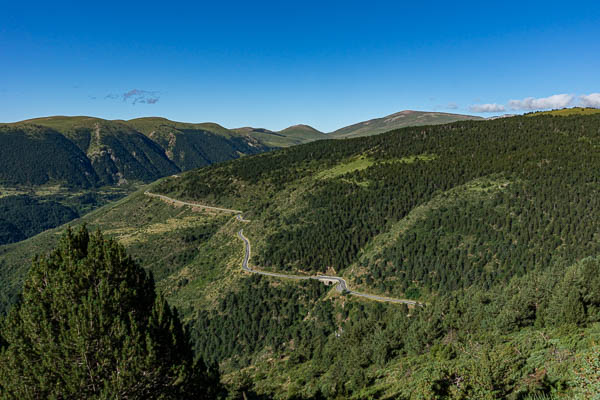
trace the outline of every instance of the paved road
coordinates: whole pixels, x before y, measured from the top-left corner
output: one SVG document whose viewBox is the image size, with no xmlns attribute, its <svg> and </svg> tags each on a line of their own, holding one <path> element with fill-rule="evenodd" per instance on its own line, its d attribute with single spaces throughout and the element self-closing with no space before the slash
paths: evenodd
<svg viewBox="0 0 600 400">
<path fill-rule="evenodd" d="M 363 293 L 355 291 L 348 289 L 347 282 L 341 277 L 321 275 L 316 276 L 311 278 L 323 281 L 338 281 L 336 288 L 338 291 L 352 295 L 379 301 L 397 303 L 401 303 L 411 305 L 416 305 L 421 304 L 415 301 L 410 300 L 393 298 L 382 296 Z"/>
<path fill-rule="evenodd" d="M 243 214 L 242 211 L 224 208 L 209 206 L 204 205 L 196 203 L 188 202 L 183 201 L 174 199 L 167 196 L 162 195 L 153 193 L 147 191 L 143 193 L 148 196 L 153 197 L 159 198 L 166 202 L 181 205 L 191 206 L 193 207 L 206 209 L 219 211 L 237 214 Z M 244 219 L 240 219 L 241 222 Z"/>
<path fill-rule="evenodd" d="M 245 254 L 242 263 L 242 269 L 245 271 L 258 274 L 282 278 L 298 280 L 305 280 L 312 279 L 327 283 L 336 282 L 336 288 L 339 292 L 374 300 L 384 302 L 401 303 L 411 305 L 416 305 L 420 303 L 410 300 L 393 298 L 369 294 L 349 290 L 345 279 L 335 276 L 322 275 L 310 276 L 305 276 L 285 274 L 276 273 L 252 269 L 248 264 L 251 254 L 251 245 L 249 241 L 243 234 L 243 229 L 240 229 L 237 234 L 238 238 L 244 242 L 245 246 Z"/>
<path fill-rule="evenodd" d="M 243 234 L 243 229 L 240 229 L 237 234 L 238 238 L 240 238 L 245 244 L 245 255 L 242 264 L 242 269 L 245 271 L 258 274 L 263 275 L 281 278 L 300 280 L 314 279 L 314 277 L 288 274 L 284 274 L 257 270 L 250 268 L 248 264 L 251 253 L 251 246 L 249 241 Z"/>
<path fill-rule="evenodd" d="M 244 218 L 242 214 L 238 214 L 237 216 L 236 214 L 236 219 L 241 222 L 250 222 L 250 220 L 248 220 L 244 219 Z"/>
<path fill-rule="evenodd" d="M 348 289 L 347 283 L 342 277 L 323 275 L 307 276 L 288 274 L 284 274 L 253 269 L 249 265 L 249 261 L 251 254 L 251 245 L 249 241 L 243 234 L 243 229 L 240 229 L 237 233 L 238 238 L 244 242 L 245 246 L 245 254 L 242 263 L 242 269 L 247 272 L 268 276 L 286 279 L 301 280 L 307 280 L 311 279 L 320 281 L 329 284 L 335 282 L 336 288 L 339 292 L 372 300 L 384 302 L 407 304 L 408 305 L 423 305 L 415 301 L 410 300 L 393 298 L 369 294 L 353 291 Z M 145 192 L 146 195 L 159 198 L 167 202 L 177 204 L 233 213 L 237 214 L 236 219 L 241 222 L 251 222 L 243 218 L 243 211 L 201 205 L 201 204 L 186 202 L 174 199 L 163 195 Z"/>
</svg>

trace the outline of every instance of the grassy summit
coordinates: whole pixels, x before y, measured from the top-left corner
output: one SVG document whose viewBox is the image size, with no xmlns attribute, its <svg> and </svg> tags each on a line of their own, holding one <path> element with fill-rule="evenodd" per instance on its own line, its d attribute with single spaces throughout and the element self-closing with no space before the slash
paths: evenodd
<svg viewBox="0 0 600 400">
<path fill-rule="evenodd" d="M 273 147 L 287 147 L 310 142 L 327 138 L 325 134 L 307 125 L 295 125 L 277 132 L 268 130 L 269 129 L 247 127 L 234 129 L 233 131 L 243 134 L 249 135 L 256 138 L 266 144 Z"/>
<path fill-rule="evenodd" d="M 279 133 L 289 137 L 309 139 L 312 140 L 319 140 L 325 138 L 325 134 L 308 125 L 304 125 L 300 124 L 301 125 L 297 125 L 291 126 L 279 132 Z"/>
<path fill-rule="evenodd" d="M 575 107 L 571 108 L 566 108 L 558 110 L 546 111 L 536 112 L 528 114 L 528 116 L 547 115 L 563 116 L 578 115 L 591 115 L 600 113 L 600 109 L 596 108 Z"/>
<path fill-rule="evenodd" d="M 443 124 L 465 120 L 479 120 L 483 118 L 474 116 L 437 112 L 423 112 L 419 111 L 405 110 L 385 117 L 373 119 L 348 126 L 337 130 L 329 134 L 329 138 L 347 138 L 368 136 L 385 132 L 395 129 L 412 126 L 432 125 Z"/>
</svg>

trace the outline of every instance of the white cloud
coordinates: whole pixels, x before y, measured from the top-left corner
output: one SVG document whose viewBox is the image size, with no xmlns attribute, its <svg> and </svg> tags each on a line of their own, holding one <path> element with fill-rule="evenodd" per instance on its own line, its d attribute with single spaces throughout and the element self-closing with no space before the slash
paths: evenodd
<svg viewBox="0 0 600 400">
<path fill-rule="evenodd" d="M 454 110 L 459 108 L 457 104 L 452 102 L 450 104 L 449 102 L 446 106 L 447 109 Z"/>
<path fill-rule="evenodd" d="M 575 96 L 567 94 L 558 94 L 543 98 L 539 98 L 529 97 L 522 100 L 510 100 L 508 104 L 511 109 L 516 110 L 528 110 L 551 109 L 558 109 L 568 107 L 573 101 Z"/>
<path fill-rule="evenodd" d="M 494 103 L 492 104 L 478 104 L 472 105 L 468 108 L 471 112 L 480 113 L 486 113 L 501 112 L 505 111 L 505 107 L 503 105 L 499 105 L 499 104 Z"/>
<path fill-rule="evenodd" d="M 600 93 L 592 93 L 588 95 L 582 95 L 579 97 L 580 101 L 580 104 L 584 107 L 600 108 Z"/>
</svg>

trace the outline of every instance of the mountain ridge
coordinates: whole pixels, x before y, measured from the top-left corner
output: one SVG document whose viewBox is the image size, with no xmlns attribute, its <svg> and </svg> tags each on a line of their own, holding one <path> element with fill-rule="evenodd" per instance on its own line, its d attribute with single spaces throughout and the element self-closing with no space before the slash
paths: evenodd
<svg viewBox="0 0 600 400">
<path fill-rule="evenodd" d="M 434 125 L 442 124 L 465 120 L 483 120 L 484 118 L 475 116 L 442 112 L 415 111 L 413 110 L 404 110 L 382 117 L 374 118 L 356 123 L 345 127 L 340 128 L 327 134 L 331 138 L 343 138 L 367 136 L 409 126 Z"/>
<path fill-rule="evenodd" d="M 120 184 L 133 181 L 149 182 L 171 174 L 228 160 L 247 154 L 255 154 L 272 149 L 251 136 L 238 134 L 213 123 L 193 124 L 176 122 L 154 117 L 129 120 L 108 120 L 84 116 L 70 117 L 58 116 L 37 118 L 9 124 L 0 124 L 0 141 L 4 150 L 3 157 L 14 161 L 0 169 L 0 183 L 40 185 L 56 181 L 71 186 L 83 187 Z M 73 166 L 62 165 L 65 160 L 75 159 Z M 47 168 L 39 163 L 40 157 L 46 164 Z"/>
<path fill-rule="evenodd" d="M 290 139 L 288 143 L 279 142 L 280 145 L 285 144 L 292 145 L 314 140 L 366 136 L 383 132 L 407 126 L 432 125 L 448 123 L 463 120 L 484 120 L 484 118 L 476 116 L 443 112 L 428 111 L 403 110 L 381 117 L 377 117 L 342 127 L 330 132 L 324 132 L 306 124 L 295 124 L 280 130 L 247 126 L 236 128 L 227 128 L 215 122 L 202 122 L 198 123 L 175 121 L 156 116 L 140 117 L 127 120 L 119 119 L 111 120 L 88 116 L 71 116 L 61 115 L 31 118 L 20 121 L 7 123 L 0 123 L 0 126 L 9 125 L 36 124 L 56 129 L 60 131 L 67 130 L 88 123 L 115 123 L 132 128 L 148 136 L 158 127 L 168 127 L 178 129 L 197 129 L 228 137 L 250 136 L 260 140 L 264 139 L 264 135 L 279 135 Z"/>
</svg>

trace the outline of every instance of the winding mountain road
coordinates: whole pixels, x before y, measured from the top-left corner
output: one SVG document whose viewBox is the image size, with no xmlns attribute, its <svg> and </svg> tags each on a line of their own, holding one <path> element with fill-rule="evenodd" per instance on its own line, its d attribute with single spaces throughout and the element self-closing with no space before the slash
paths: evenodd
<svg viewBox="0 0 600 400">
<path fill-rule="evenodd" d="M 245 251 L 244 258 L 242 262 L 242 270 L 251 273 L 286 279 L 301 280 L 317 280 L 326 284 L 335 284 L 338 292 L 377 301 L 404 304 L 416 306 L 423 304 L 412 300 L 394 298 L 364 293 L 358 292 L 348 289 L 347 282 L 342 277 L 323 275 L 306 276 L 271 272 L 253 269 L 249 265 L 249 261 L 251 254 L 251 245 L 249 240 L 243 235 L 243 229 L 240 229 L 237 233 L 238 238 L 244 242 L 245 246 Z M 145 195 L 158 198 L 168 203 L 224 212 L 233 213 L 238 221 L 246 223 L 250 221 L 243 218 L 243 211 L 237 210 L 203 205 L 197 203 L 187 202 L 175 199 L 162 195 L 153 193 L 146 191 Z"/>
<path fill-rule="evenodd" d="M 160 199 L 168 203 L 179 205 L 188 206 L 205 209 L 225 212 L 239 214 L 241 215 L 243 212 L 239 210 L 230 209 L 210 206 L 203 205 L 198 203 L 187 202 L 170 198 L 170 197 L 145 191 L 144 194 L 151 197 L 155 197 Z M 242 220 L 238 218 L 240 221 Z"/>
</svg>

